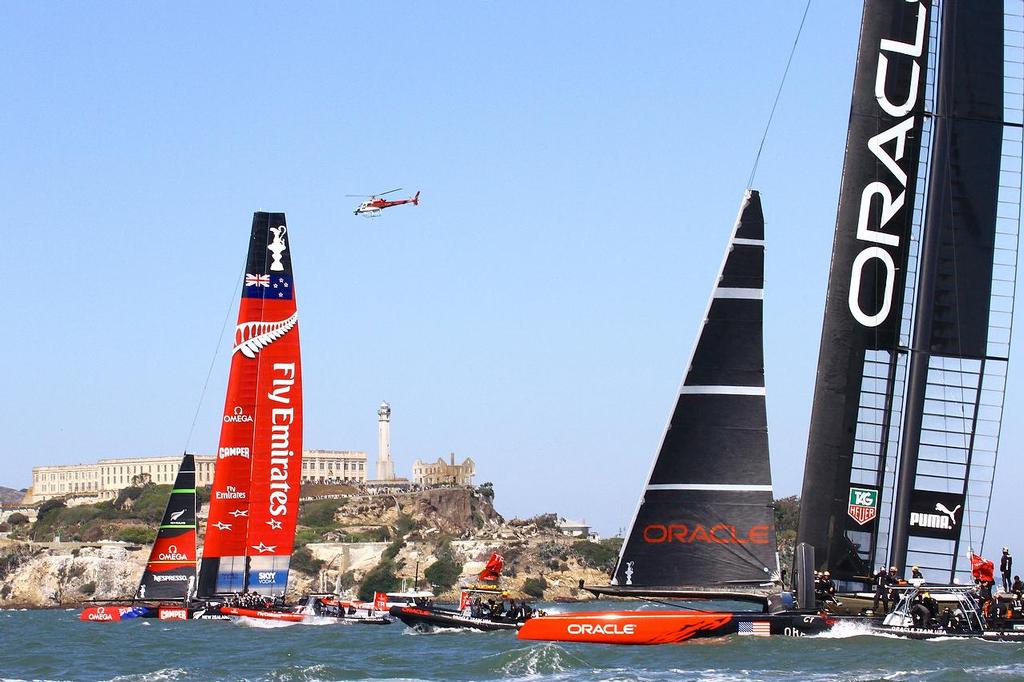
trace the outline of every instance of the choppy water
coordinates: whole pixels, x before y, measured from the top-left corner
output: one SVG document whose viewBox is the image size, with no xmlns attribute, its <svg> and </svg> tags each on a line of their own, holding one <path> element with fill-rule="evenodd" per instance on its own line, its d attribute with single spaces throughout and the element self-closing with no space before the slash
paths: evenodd
<svg viewBox="0 0 1024 682">
<path fill-rule="evenodd" d="M 841 680 L 1024 680 L 1024 644 L 971 641 L 920 642 L 870 635 L 852 625 L 813 639 L 735 637 L 652 647 L 633 647 L 519 642 L 512 633 L 447 632 L 415 635 L 399 623 L 388 626 L 329 625 L 311 626 L 206 621 L 165 623 L 145 619 L 120 623 L 79 623 L 76 611 L 0 611 L 0 680 L 236 680 L 301 681 L 366 679 L 397 680 L 711 680 L 717 682 L 748 680 L 824 681 Z"/>
</svg>

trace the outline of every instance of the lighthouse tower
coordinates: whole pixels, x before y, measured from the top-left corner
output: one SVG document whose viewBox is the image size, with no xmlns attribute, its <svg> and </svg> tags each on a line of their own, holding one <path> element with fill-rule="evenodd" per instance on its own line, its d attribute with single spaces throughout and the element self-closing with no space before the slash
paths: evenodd
<svg viewBox="0 0 1024 682">
<path fill-rule="evenodd" d="M 387 402 L 382 402 L 378 410 L 378 456 L 376 474 L 376 479 L 380 481 L 390 481 L 395 479 L 393 462 L 391 458 L 390 443 L 390 422 L 391 408 Z"/>
</svg>

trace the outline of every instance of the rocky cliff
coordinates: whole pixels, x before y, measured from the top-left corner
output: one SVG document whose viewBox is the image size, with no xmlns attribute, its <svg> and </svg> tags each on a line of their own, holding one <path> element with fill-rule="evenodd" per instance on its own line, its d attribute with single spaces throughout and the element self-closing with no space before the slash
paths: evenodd
<svg viewBox="0 0 1024 682">
<path fill-rule="evenodd" d="M 579 579 L 591 584 L 606 583 L 615 548 L 568 537 L 558 532 L 555 514 L 542 515 L 529 520 L 506 520 L 493 508 L 491 489 L 454 488 L 395 494 L 336 497 L 303 501 L 289 586 L 293 597 L 313 589 L 332 589 L 338 584 L 352 588 L 384 560 L 410 587 L 417 576 L 425 587 L 424 572 L 443 555 L 460 569 L 459 582 L 472 582 L 494 550 L 504 555 L 506 563 L 504 586 L 511 590 L 521 590 L 527 578 L 544 578 L 544 599 L 585 599 L 590 595 L 578 589 Z M 75 604 L 91 598 L 116 599 L 134 594 L 148 554 L 148 546 L 102 541 L 90 543 L 47 543 L 8 542 L 0 545 L 0 607 L 43 607 Z M 457 587 L 442 591 L 442 596 L 457 600 Z"/>
</svg>

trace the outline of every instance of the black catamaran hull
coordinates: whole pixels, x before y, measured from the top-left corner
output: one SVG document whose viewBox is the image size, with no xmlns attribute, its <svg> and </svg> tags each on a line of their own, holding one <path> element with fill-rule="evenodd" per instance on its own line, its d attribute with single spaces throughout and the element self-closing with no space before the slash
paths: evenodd
<svg viewBox="0 0 1024 682">
<path fill-rule="evenodd" d="M 408 606 L 395 606 L 390 609 L 390 614 L 409 626 L 420 630 L 445 629 L 473 629 L 483 631 L 515 630 L 523 626 L 522 622 L 465 616 L 461 612 L 430 607 Z"/>
<path fill-rule="evenodd" d="M 677 643 L 696 638 L 724 637 L 734 635 L 771 636 L 790 636 L 797 637 L 821 633 L 829 629 L 833 622 L 817 613 L 806 611 L 789 611 L 770 614 L 757 613 L 703 612 L 670 610 L 652 611 L 582 612 L 545 615 L 532 618 L 525 623 L 517 635 L 519 639 L 592 643 L 647 645 Z"/>
</svg>

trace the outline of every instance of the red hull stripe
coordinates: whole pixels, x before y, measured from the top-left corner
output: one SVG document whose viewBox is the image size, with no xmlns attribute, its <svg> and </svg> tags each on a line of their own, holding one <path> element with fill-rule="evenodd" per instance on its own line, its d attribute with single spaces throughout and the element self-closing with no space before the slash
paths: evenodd
<svg viewBox="0 0 1024 682">
<path fill-rule="evenodd" d="M 620 644 L 656 644 L 682 642 L 697 636 L 721 636 L 735 631 L 735 627 L 729 627 L 735 618 L 731 613 L 697 613 L 690 611 L 624 611 L 620 612 L 588 612 L 557 614 L 535 617 L 527 620 L 518 633 L 518 638 L 526 640 L 561 641 Z"/>
</svg>

